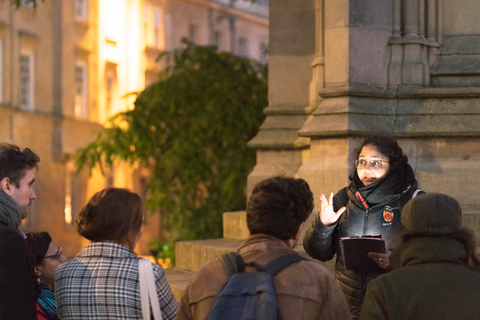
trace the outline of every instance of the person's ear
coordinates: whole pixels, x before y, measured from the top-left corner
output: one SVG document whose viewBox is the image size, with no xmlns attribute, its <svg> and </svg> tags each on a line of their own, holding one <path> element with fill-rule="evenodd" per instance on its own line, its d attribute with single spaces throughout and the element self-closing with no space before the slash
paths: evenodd
<svg viewBox="0 0 480 320">
<path fill-rule="evenodd" d="M 38 270 L 38 266 L 35 266 L 34 268 L 34 272 L 35 276 L 40 277 L 41 275 L 41 273 L 39 269 Z"/>
<path fill-rule="evenodd" d="M 12 186 L 10 180 L 10 178 L 6 177 L 4 177 L 1 181 L 1 188 L 6 194 L 11 195 L 11 190 Z"/>
</svg>

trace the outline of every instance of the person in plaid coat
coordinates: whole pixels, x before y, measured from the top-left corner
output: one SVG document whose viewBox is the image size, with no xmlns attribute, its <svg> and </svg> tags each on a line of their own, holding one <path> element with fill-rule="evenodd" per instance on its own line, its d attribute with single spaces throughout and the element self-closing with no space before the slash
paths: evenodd
<svg viewBox="0 0 480 320">
<path fill-rule="evenodd" d="M 55 276 L 57 305 L 60 318 L 64 320 L 73 319 L 77 320 L 86 319 L 142 319 L 142 314 L 139 284 L 139 257 L 133 251 L 141 235 L 144 216 L 142 200 L 137 194 L 124 189 L 108 188 L 94 195 L 87 205 L 81 211 L 77 221 L 79 234 L 93 242 L 86 247 L 74 258 L 61 265 L 57 270 Z M 152 265 L 160 308 L 164 320 L 175 319 L 178 304 L 172 293 L 165 276 L 164 270 L 159 265 Z"/>
</svg>

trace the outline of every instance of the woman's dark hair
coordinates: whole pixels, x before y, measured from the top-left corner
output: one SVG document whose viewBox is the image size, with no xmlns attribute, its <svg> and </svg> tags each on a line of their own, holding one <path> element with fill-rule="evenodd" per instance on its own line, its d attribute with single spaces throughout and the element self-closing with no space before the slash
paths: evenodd
<svg viewBox="0 0 480 320">
<path fill-rule="evenodd" d="M 306 181 L 302 179 L 298 179 L 282 177 L 276 177 L 259 182 L 254 188 L 247 205 L 247 224 L 251 234 L 257 234 L 261 233 L 273 236 L 283 240 L 294 239 L 299 227 L 307 218 L 313 210 L 313 195 Z"/>
<path fill-rule="evenodd" d="M 47 232 L 32 232 L 26 234 L 27 238 L 26 237 L 27 252 L 29 257 L 30 263 L 34 266 L 42 264 L 44 258 L 48 250 L 50 244 L 52 240 L 50 236 Z"/>
<path fill-rule="evenodd" d="M 40 288 L 37 283 L 34 268 L 36 266 L 43 264 L 44 258 L 48 250 L 50 244 L 52 240 L 50 236 L 47 232 L 32 232 L 26 234 L 27 238 L 26 239 L 27 254 L 29 261 L 31 272 L 33 278 L 32 280 L 35 284 L 35 290 L 38 297 L 40 293 Z"/>
<path fill-rule="evenodd" d="M 389 172 L 393 171 L 398 168 L 405 166 L 408 162 L 408 157 L 404 154 L 402 149 L 394 139 L 388 136 L 382 135 L 377 135 L 371 136 L 363 140 L 359 147 L 355 149 L 354 156 L 354 160 L 358 160 L 360 154 L 364 146 L 373 146 L 377 148 L 377 150 L 388 158 L 390 166 Z M 354 166 L 352 174 L 356 173 L 356 169 Z"/>
<path fill-rule="evenodd" d="M 77 220 L 77 228 L 80 235 L 94 242 L 105 241 L 114 241 L 118 243 L 124 243 L 127 241 L 131 248 L 132 246 L 130 242 L 133 241 L 132 237 L 140 231 L 144 216 L 143 203 L 139 195 L 126 189 L 112 188 L 107 188 L 95 194 L 81 211 Z"/>
</svg>

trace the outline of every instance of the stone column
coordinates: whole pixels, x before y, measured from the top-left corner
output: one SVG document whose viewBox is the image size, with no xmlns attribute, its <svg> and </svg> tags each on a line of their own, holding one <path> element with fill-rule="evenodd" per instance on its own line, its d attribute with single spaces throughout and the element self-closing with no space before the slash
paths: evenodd
<svg viewBox="0 0 480 320">
<path fill-rule="evenodd" d="M 439 32 L 439 16 L 438 12 L 439 8 L 438 0 L 428 0 L 427 5 L 427 18 L 428 20 L 426 26 L 427 26 L 426 35 L 426 39 L 428 43 L 428 62 L 431 67 L 434 64 L 437 58 L 437 53 L 439 49 L 439 38 L 438 40 Z"/>
<path fill-rule="evenodd" d="M 264 111 L 267 117 L 261 126 L 257 135 L 249 142 L 249 146 L 257 149 L 257 164 L 247 180 L 247 195 L 249 195 L 254 185 L 263 179 L 278 175 L 294 176 L 308 153 L 309 139 L 297 136 L 297 131 L 301 128 L 310 112 L 310 93 L 309 89 L 312 78 L 312 72 L 311 65 L 316 53 L 316 45 L 315 36 L 316 32 L 315 11 L 315 2 L 310 0 L 298 0 L 294 1 L 280 0 L 270 0 L 269 5 L 270 25 L 269 40 L 269 105 Z"/>
<path fill-rule="evenodd" d="M 402 44 L 401 23 L 401 0 L 393 0 L 392 21 L 393 21 L 392 30 L 392 35 L 389 40 L 390 52 L 390 61 L 388 69 L 389 77 L 389 87 L 393 89 L 400 85 L 402 82 L 402 72 L 403 48 Z"/>
<path fill-rule="evenodd" d="M 425 0 L 403 0 L 402 7 L 403 29 L 403 46 L 404 54 L 402 68 L 402 84 L 407 85 L 424 85 L 424 66 L 422 62 L 422 47 L 424 43 L 419 33 L 420 11 L 419 13 L 420 2 Z"/>
<path fill-rule="evenodd" d="M 312 68 L 312 80 L 310 84 L 310 106 L 313 110 L 317 107 L 321 100 L 321 98 L 318 93 L 322 89 L 324 88 L 325 82 L 325 73 L 324 66 L 325 68 L 324 45 L 324 0 L 315 0 L 315 15 L 316 19 L 315 26 L 315 39 L 316 43 L 315 50 L 315 57 L 311 64 Z"/>
</svg>

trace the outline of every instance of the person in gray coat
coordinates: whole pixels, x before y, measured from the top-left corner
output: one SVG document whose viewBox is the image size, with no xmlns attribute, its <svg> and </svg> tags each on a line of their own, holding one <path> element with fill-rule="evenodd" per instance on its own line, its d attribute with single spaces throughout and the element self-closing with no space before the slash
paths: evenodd
<svg viewBox="0 0 480 320">
<path fill-rule="evenodd" d="M 380 319 L 480 319 L 480 263 L 475 252 L 476 247 L 473 233 L 462 226 L 462 213 L 459 203 L 454 199 L 446 195 L 435 193 L 430 193 L 417 196 L 406 204 L 402 212 L 402 221 L 404 228 L 401 234 L 404 243 L 391 255 L 391 266 L 396 268 L 389 273 L 380 276 L 370 282 L 367 289 L 361 314 L 361 319 L 369 320 Z"/>
</svg>

